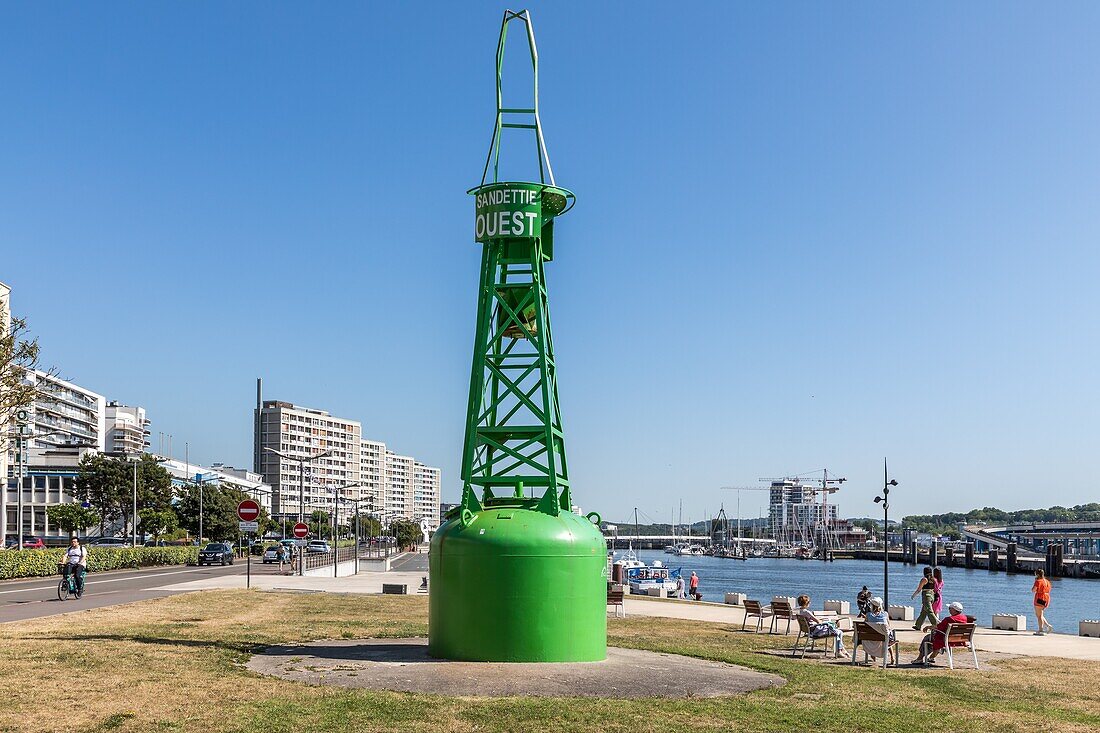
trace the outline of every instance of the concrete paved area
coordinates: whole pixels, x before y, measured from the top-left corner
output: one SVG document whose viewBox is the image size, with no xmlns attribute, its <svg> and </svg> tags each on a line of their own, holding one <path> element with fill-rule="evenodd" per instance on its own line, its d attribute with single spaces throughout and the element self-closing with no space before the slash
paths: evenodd
<svg viewBox="0 0 1100 733">
<path fill-rule="evenodd" d="M 513 696 L 632 698 L 655 697 L 713 697 L 739 694 L 785 684 L 782 677 L 757 672 L 738 666 L 681 656 L 609 647 L 606 661 L 583 663 L 498 663 L 441 661 L 428 656 L 426 638 L 324 641 L 300 646 L 272 647 L 246 664 L 254 672 L 312 684 L 464 696 L 502 697 Z"/>
<path fill-rule="evenodd" d="M 1025 656 L 1047 656 L 1100 662 L 1100 639 L 1062 634 L 1050 634 L 1035 637 L 1031 632 L 1012 632 L 979 627 L 975 634 L 975 643 L 978 650 Z M 639 596 L 629 596 L 625 602 L 626 615 L 678 618 L 726 624 L 740 628 L 744 619 L 744 610 L 737 606 L 703 602 L 649 599 Z M 916 644 L 924 637 L 923 633 L 912 630 L 910 622 L 897 621 L 892 623 L 900 642 Z M 756 621 L 754 617 L 746 628 L 754 630 Z M 763 634 L 767 632 L 770 619 L 765 618 Z M 785 620 L 780 626 L 781 631 L 786 629 Z M 792 633 L 797 630 L 797 624 L 792 624 Z"/>
</svg>

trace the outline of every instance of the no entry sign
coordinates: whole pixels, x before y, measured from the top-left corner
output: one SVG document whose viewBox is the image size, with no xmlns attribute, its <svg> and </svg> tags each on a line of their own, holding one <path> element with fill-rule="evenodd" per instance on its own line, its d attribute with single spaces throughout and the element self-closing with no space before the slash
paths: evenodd
<svg viewBox="0 0 1100 733">
<path fill-rule="evenodd" d="M 240 502 L 238 506 L 237 512 L 239 520 L 249 522 L 257 520 L 260 512 L 259 505 L 253 500 L 247 499 Z"/>
<path fill-rule="evenodd" d="M 303 539 L 307 536 L 309 531 L 308 526 L 304 523 L 299 522 L 295 524 L 293 529 L 293 533 L 296 538 Z"/>
</svg>

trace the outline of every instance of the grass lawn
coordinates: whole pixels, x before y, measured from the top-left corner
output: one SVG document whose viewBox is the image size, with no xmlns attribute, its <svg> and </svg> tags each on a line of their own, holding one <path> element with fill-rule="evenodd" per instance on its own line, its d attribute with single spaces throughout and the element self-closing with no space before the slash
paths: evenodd
<svg viewBox="0 0 1100 733">
<path fill-rule="evenodd" d="M 609 642 L 614 645 L 685 654 L 735 663 L 785 676 L 786 686 L 734 698 L 637 701 L 602 699 L 473 699 L 315 687 L 254 675 L 240 665 L 264 645 L 324 639 L 425 635 L 427 606 L 425 597 L 261 593 L 254 591 L 209 591 L 0 626 L 0 731 L 247 731 L 255 733 L 369 731 L 660 731 L 695 730 L 892 732 L 948 731 L 1100 731 L 1100 664 L 1050 659 L 1004 659 L 990 672 L 931 670 L 877 670 L 786 659 L 758 652 L 791 640 L 738 632 L 724 625 L 650 618 L 609 620 Z"/>
</svg>

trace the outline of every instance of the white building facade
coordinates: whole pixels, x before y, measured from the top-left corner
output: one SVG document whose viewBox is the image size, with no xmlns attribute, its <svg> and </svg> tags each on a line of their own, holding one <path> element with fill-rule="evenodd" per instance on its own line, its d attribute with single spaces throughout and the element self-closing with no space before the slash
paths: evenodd
<svg viewBox="0 0 1100 733">
<path fill-rule="evenodd" d="M 46 512 L 47 506 L 73 502 L 72 491 L 80 459 L 85 453 L 102 451 L 105 443 L 105 398 L 97 393 L 42 371 L 32 371 L 25 376 L 25 381 L 37 387 L 42 392 L 29 409 L 32 438 L 25 441 L 21 466 L 13 443 L 9 446 L 8 465 L 4 491 L 0 497 L 0 543 L 10 535 L 19 533 L 19 495 L 22 491 L 22 526 L 24 536 L 41 536 L 47 539 L 63 537 L 64 533 L 50 525 Z M 22 487 L 18 486 L 22 472 Z"/>
<path fill-rule="evenodd" d="M 105 453 L 115 456 L 127 456 L 144 453 L 149 446 L 150 424 L 144 408 L 124 406 L 115 401 L 107 402 L 105 414 Z"/>
<path fill-rule="evenodd" d="M 280 518 L 284 515 L 295 522 L 301 516 L 308 520 L 311 511 L 321 510 L 331 513 L 335 505 L 336 491 L 342 487 L 353 487 L 340 492 L 345 499 L 359 499 L 361 462 L 361 424 L 357 421 L 336 417 L 325 411 L 278 401 L 263 401 L 258 421 L 260 474 L 273 491 L 272 514 Z M 340 514 L 343 519 L 354 513 L 354 507 L 341 504 Z M 330 455 L 310 461 L 311 457 L 329 450 Z M 305 505 L 300 500 L 300 483 Z M 301 465 L 294 459 L 306 460 Z"/>
</svg>

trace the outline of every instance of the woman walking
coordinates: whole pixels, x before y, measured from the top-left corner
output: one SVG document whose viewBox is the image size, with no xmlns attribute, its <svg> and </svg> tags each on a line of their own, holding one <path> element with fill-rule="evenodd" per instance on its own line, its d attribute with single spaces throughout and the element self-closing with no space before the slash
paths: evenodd
<svg viewBox="0 0 1100 733">
<path fill-rule="evenodd" d="M 936 598 L 933 569 L 929 566 L 924 568 L 923 575 L 916 589 L 911 595 L 911 599 L 916 598 L 919 593 L 921 597 L 921 611 L 914 623 L 913 628 L 918 631 L 923 628 L 923 622 L 927 619 L 932 626 L 938 624 L 939 619 L 933 608 Z"/>
<path fill-rule="evenodd" d="M 932 608 L 937 618 L 941 615 L 943 606 L 942 598 L 943 594 L 942 590 L 944 585 L 942 572 L 941 568 L 938 566 L 933 569 L 933 586 L 936 596 Z"/>
<path fill-rule="evenodd" d="M 1044 570 L 1038 568 L 1035 572 L 1035 579 L 1032 590 L 1035 598 L 1033 602 L 1038 628 L 1034 635 L 1043 635 L 1048 631 L 1053 633 L 1054 629 L 1045 619 L 1045 610 L 1049 607 L 1051 584 L 1049 580 L 1045 578 Z"/>
</svg>

